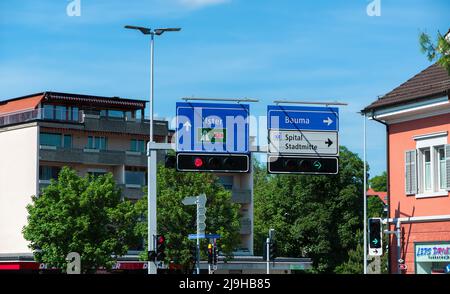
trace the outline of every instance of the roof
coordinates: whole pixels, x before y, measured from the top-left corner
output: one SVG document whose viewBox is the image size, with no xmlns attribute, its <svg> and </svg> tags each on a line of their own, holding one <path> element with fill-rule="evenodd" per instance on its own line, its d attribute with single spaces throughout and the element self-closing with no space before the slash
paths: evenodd
<svg viewBox="0 0 450 294">
<path fill-rule="evenodd" d="M 375 196 L 379 198 L 385 205 L 387 202 L 387 192 L 379 192 L 375 191 L 371 188 L 369 188 L 366 193 L 367 197 L 371 197 Z"/>
<path fill-rule="evenodd" d="M 450 95 L 450 77 L 446 69 L 439 64 L 435 63 L 402 84 L 365 108 L 362 112 L 366 112 L 395 105 L 405 104 L 405 103 L 428 99 L 441 97 Z"/>
<path fill-rule="evenodd" d="M 124 107 L 134 109 L 138 109 L 145 108 L 146 101 L 140 100 L 115 97 L 98 96 L 90 95 L 76 94 L 56 92 L 47 91 L 10 99 L 2 101 L 0 101 L 0 114 L 4 114 L 8 113 L 36 108 L 41 101 L 49 101 L 74 102 L 82 104 L 86 104 L 95 106 L 118 107 L 116 108 Z"/>
<path fill-rule="evenodd" d="M 39 93 L 31 96 L 27 96 L 23 98 L 19 99 L 13 99 L 6 101 L 0 101 L 0 114 L 2 115 L 19 111 L 34 109 L 37 107 L 42 100 L 44 96 L 44 94 L 43 93 Z"/>
</svg>

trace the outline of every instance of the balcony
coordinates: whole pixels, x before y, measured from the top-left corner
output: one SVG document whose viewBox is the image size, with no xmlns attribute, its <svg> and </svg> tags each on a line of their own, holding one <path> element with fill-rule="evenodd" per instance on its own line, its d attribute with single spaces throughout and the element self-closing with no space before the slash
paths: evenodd
<svg viewBox="0 0 450 294">
<path fill-rule="evenodd" d="M 50 115 L 41 108 L 38 109 L 23 111 L 0 116 L 0 127 L 35 121 L 40 121 L 41 126 L 52 128 L 64 128 L 88 131 L 99 131 L 132 134 L 138 134 L 145 135 L 149 134 L 149 120 L 145 119 L 117 118 L 106 117 L 82 111 L 71 113 L 65 111 L 61 113 L 56 112 Z M 154 120 L 154 135 L 165 138 L 168 134 L 168 122 L 160 120 Z"/>
<path fill-rule="evenodd" d="M 40 146 L 39 158 L 41 161 L 58 162 L 68 163 L 89 164 L 111 165 L 114 166 L 118 165 L 135 166 L 139 166 L 143 167 L 147 166 L 147 156 L 144 154 L 139 154 L 137 155 L 128 153 L 124 151 L 101 150 L 95 149 L 86 149 L 64 148 L 49 146 Z"/>
<path fill-rule="evenodd" d="M 233 189 L 232 192 L 232 200 L 234 203 L 243 204 L 247 204 L 251 203 L 251 190 Z"/>
</svg>

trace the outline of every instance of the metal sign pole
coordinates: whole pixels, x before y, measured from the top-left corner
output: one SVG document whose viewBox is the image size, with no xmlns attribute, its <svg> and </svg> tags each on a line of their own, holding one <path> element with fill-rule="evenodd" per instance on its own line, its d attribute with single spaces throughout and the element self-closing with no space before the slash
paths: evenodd
<svg viewBox="0 0 450 294">
<path fill-rule="evenodd" d="M 269 250 L 271 249 L 269 249 L 270 243 L 270 238 L 267 238 L 266 241 L 266 256 L 267 266 L 266 273 L 269 274 L 270 274 L 270 254 Z"/>
<path fill-rule="evenodd" d="M 197 207 L 197 237 L 196 241 L 197 253 L 197 262 L 196 260 L 197 268 L 197 274 L 200 274 L 200 239 L 199 234 L 200 236 L 199 221 L 199 212 L 198 214 L 199 209 L 200 201 L 198 196 L 196 201 Z"/>
<path fill-rule="evenodd" d="M 364 233 L 364 274 L 367 274 L 367 197 L 366 193 L 367 193 L 366 183 L 367 179 L 366 162 L 366 117 L 367 116 L 363 115 L 364 123 L 363 145 L 363 153 L 364 153 L 363 157 L 364 167 L 364 179 L 363 204 L 364 210 L 363 215 L 364 219 L 363 223 L 364 229 L 363 227 Z"/>
</svg>

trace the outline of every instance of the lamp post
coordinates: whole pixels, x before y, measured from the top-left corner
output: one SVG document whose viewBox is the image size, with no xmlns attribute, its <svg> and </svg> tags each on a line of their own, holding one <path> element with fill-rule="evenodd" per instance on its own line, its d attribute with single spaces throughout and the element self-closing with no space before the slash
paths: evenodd
<svg viewBox="0 0 450 294">
<path fill-rule="evenodd" d="M 156 187 L 156 175 L 157 171 L 156 150 L 151 150 L 150 146 L 154 141 L 153 129 L 154 111 L 154 35 L 160 36 L 165 32 L 176 32 L 181 30 L 181 28 L 165 28 L 153 29 L 142 27 L 128 25 L 124 28 L 137 30 L 146 35 L 150 35 L 151 39 L 150 44 L 150 123 L 150 139 L 147 146 L 148 166 L 148 240 L 147 238 L 148 252 L 156 250 L 153 237 L 157 235 L 157 230 Z M 157 274 L 157 269 L 156 264 L 150 260 L 148 262 L 148 274 Z"/>
</svg>

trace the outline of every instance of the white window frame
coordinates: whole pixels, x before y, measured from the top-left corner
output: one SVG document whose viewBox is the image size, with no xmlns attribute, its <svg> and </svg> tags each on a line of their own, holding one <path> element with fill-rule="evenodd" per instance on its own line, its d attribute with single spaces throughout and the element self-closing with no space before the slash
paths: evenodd
<svg viewBox="0 0 450 294">
<path fill-rule="evenodd" d="M 436 186 L 438 191 L 440 192 L 447 191 L 446 186 L 446 164 L 445 149 L 445 145 L 441 145 L 443 146 L 437 146 L 435 147 L 435 151 L 436 159 L 435 157 L 436 167 L 437 171 L 436 172 L 437 177 L 436 178 Z M 439 157 L 439 150 L 443 150 L 444 152 L 444 160 L 443 158 L 444 164 L 444 178 L 443 176 L 444 183 L 444 187 L 441 187 L 442 182 L 441 181 L 441 161 Z"/>
<path fill-rule="evenodd" d="M 416 147 L 418 156 L 423 157 L 418 162 L 422 163 L 417 165 L 419 169 L 418 172 L 418 193 L 416 194 L 416 198 L 422 198 L 435 197 L 448 196 L 448 192 L 445 188 L 443 189 L 440 188 L 440 173 L 439 156 L 438 152 L 439 148 L 444 148 L 447 143 L 447 132 L 441 132 L 413 137 L 416 141 Z M 431 169 L 431 190 L 425 191 L 424 187 L 425 183 L 425 165 L 424 150 L 430 149 Z"/>
</svg>

